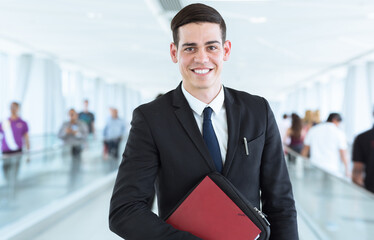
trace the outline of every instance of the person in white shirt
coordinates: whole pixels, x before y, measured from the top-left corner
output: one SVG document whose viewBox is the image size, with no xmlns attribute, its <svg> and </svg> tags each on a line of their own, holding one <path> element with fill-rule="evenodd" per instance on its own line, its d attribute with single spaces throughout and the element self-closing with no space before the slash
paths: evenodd
<svg viewBox="0 0 374 240">
<path fill-rule="evenodd" d="M 291 122 L 290 118 L 287 114 L 283 114 L 283 115 L 282 119 L 279 124 L 279 129 L 281 136 L 281 137 L 283 144 L 288 145 L 290 144 L 291 140 L 289 136 L 287 136 L 287 132 L 288 130 L 291 126 Z"/>
<path fill-rule="evenodd" d="M 307 157 L 310 151 L 310 155 L 311 163 L 321 168 L 330 173 L 339 177 L 349 176 L 347 154 L 346 155 L 347 143 L 346 138 L 344 132 L 339 129 L 339 126 L 342 120 L 340 114 L 336 113 L 331 113 L 325 123 L 321 123 L 311 128 L 308 132 L 304 141 L 304 148 L 302 151 L 303 156 Z M 343 172 L 341 168 L 342 162 L 346 171 Z"/>
<path fill-rule="evenodd" d="M 118 151 L 119 145 L 125 133 L 125 125 L 123 121 L 123 120 L 118 117 L 118 110 L 115 108 L 110 108 L 111 116 L 108 120 L 105 126 L 104 131 L 104 141 L 106 145 L 108 153 L 113 157 L 116 158 L 118 157 Z"/>
</svg>

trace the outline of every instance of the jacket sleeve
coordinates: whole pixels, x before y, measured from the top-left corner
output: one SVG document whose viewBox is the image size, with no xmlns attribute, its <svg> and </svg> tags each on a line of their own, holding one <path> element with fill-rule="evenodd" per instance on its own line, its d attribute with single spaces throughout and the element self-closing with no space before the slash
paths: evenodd
<svg viewBox="0 0 374 240">
<path fill-rule="evenodd" d="M 159 154 L 149 126 L 141 110 L 138 108 L 134 110 L 133 117 L 131 124 L 132 125 L 124 154 L 122 162 L 120 165 L 110 205 L 109 226 L 111 230 L 126 240 L 195 240 L 200 239 L 187 232 L 180 231 L 175 229 L 170 225 L 166 223 L 150 210 L 148 203 L 154 194 L 154 184 L 159 167 Z"/>
<path fill-rule="evenodd" d="M 267 116 L 266 117 L 265 143 L 262 158 L 260 178 L 261 182 L 261 195 L 263 212 L 267 214 L 270 223 L 271 233 L 270 239 L 273 240 L 298 240 L 298 235 L 295 204 L 293 197 L 292 189 L 284 156 L 284 154 L 279 132 L 275 119 L 268 103 L 265 99 L 265 103 Z"/>
<path fill-rule="evenodd" d="M 67 126 L 66 123 L 63 123 L 59 130 L 58 134 L 58 138 L 62 139 L 63 140 L 65 139 L 67 134 L 66 135 L 66 130 Z"/>
<path fill-rule="evenodd" d="M 75 136 L 76 138 L 84 140 L 88 136 L 89 132 L 87 124 L 86 124 L 83 122 L 79 122 L 78 127 L 78 132 Z"/>
</svg>

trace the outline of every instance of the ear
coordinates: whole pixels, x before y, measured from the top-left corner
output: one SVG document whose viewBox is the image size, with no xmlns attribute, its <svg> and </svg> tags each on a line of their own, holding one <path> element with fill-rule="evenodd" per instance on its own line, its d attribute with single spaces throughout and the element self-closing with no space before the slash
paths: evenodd
<svg viewBox="0 0 374 240">
<path fill-rule="evenodd" d="M 178 62 L 177 53 L 177 49 L 176 45 L 172 42 L 170 45 L 170 52 L 171 58 L 174 63 L 177 63 Z"/>
<path fill-rule="evenodd" d="M 228 40 L 226 40 L 224 44 L 224 53 L 223 60 L 225 61 L 229 60 L 229 58 L 231 51 L 231 42 Z"/>
</svg>

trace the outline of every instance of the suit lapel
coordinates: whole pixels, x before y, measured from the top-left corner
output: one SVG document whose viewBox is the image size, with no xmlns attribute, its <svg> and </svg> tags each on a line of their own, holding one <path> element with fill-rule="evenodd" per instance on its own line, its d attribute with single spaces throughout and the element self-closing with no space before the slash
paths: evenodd
<svg viewBox="0 0 374 240">
<path fill-rule="evenodd" d="M 225 93 L 225 103 L 227 119 L 228 129 L 228 141 L 226 158 L 225 163 L 223 168 L 223 172 L 222 172 L 225 177 L 228 173 L 230 168 L 233 161 L 234 155 L 236 151 L 238 145 L 239 139 L 240 123 L 241 115 L 240 111 L 240 107 L 234 103 L 234 100 L 229 91 L 225 88 L 224 87 Z"/>
<path fill-rule="evenodd" d="M 191 109 L 181 90 L 181 83 L 174 92 L 173 99 L 173 104 L 176 108 L 175 113 L 177 118 L 184 129 L 201 154 L 211 170 L 215 172 L 215 167 L 213 161 L 210 156 L 208 149 L 206 146 L 202 136 L 197 125 L 196 121 L 194 117 Z"/>
</svg>

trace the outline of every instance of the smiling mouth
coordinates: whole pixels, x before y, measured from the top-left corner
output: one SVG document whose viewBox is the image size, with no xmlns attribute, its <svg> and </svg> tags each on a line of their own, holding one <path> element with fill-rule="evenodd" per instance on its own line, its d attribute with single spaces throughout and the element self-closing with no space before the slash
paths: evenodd
<svg viewBox="0 0 374 240">
<path fill-rule="evenodd" d="M 197 74 L 202 75 L 209 73 L 209 72 L 213 70 L 211 69 L 192 69 L 193 72 Z"/>
</svg>

